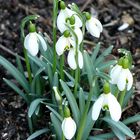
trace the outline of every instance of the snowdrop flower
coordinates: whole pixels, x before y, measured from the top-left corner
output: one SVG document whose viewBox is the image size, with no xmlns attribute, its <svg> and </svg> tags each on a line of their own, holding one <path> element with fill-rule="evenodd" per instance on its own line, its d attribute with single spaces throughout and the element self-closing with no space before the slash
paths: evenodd
<svg viewBox="0 0 140 140">
<path fill-rule="evenodd" d="M 56 43 L 56 51 L 59 56 L 63 54 L 65 50 L 69 50 L 67 59 L 69 67 L 70 66 L 74 71 L 77 67 L 76 60 L 75 61 L 76 51 L 76 41 L 74 36 L 69 34 L 71 33 L 67 30 L 66 30 L 63 35 L 63 36 L 60 37 Z M 77 36 L 78 40 L 78 65 L 81 70 L 83 66 L 83 57 L 81 51 L 79 50 L 79 46 L 82 41 L 83 37 L 83 35 L 80 29 L 78 28 L 74 28 L 74 31 Z"/>
<path fill-rule="evenodd" d="M 92 109 L 92 118 L 95 122 L 98 119 L 101 109 L 106 110 L 108 110 L 110 113 L 111 117 L 114 121 L 118 121 L 121 117 L 121 107 L 114 95 L 113 96 L 110 92 L 110 88 L 109 90 L 104 88 L 105 89 L 103 94 L 101 94 L 97 100 L 95 102 Z M 107 85 L 103 86 L 108 88 L 107 86 L 109 86 L 109 84 L 106 86 Z"/>
<path fill-rule="evenodd" d="M 112 84 L 117 84 L 118 89 L 121 91 L 125 90 L 125 88 L 126 88 L 128 92 L 131 88 L 133 84 L 133 77 L 129 69 L 128 68 L 129 63 L 127 58 L 123 58 L 125 59 L 120 59 L 119 63 L 117 64 L 112 68 L 110 73 L 111 81 Z"/>
<path fill-rule="evenodd" d="M 76 130 L 76 125 L 75 121 L 71 118 L 69 108 L 67 107 L 65 107 L 64 111 L 64 115 L 65 117 L 62 123 L 61 127 L 64 135 L 66 139 L 70 140 L 71 139 L 72 139 L 75 134 Z"/>
<path fill-rule="evenodd" d="M 24 42 L 24 46 L 27 50 L 32 56 L 36 56 L 39 51 L 39 45 L 41 45 L 45 52 L 47 49 L 47 45 L 44 39 L 41 35 L 36 32 L 35 25 L 31 23 L 30 24 L 29 28 L 30 32 L 25 38 Z"/>
<path fill-rule="evenodd" d="M 102 25 L 100 21 L 94 17 L 90 17 L 92 16 L 87 12 L 86 13 L 86 17 L 87 19 L 86 24 L 86 28 L 89 33 L 93 36 L 97 38 L 101 37 L 100 36 L 100 34 L 103 30 L 103 29 Z"/>
<path fill-rule="evenodd" d="M 61 9 L 59 14 L 57 18 L 57 26 L 61 33 L 62 33 L 67 29 L 66 24 L 67 23 L 74 26 L 75 27 L 79 27 L 79 29 L 82 25 L 82 22 L 80 18 L 75 14 L 77 13 L 73 11 L 65 6 L 65 4 L 62 0 L 60 3 L 60 5 Z"/>
</svg>

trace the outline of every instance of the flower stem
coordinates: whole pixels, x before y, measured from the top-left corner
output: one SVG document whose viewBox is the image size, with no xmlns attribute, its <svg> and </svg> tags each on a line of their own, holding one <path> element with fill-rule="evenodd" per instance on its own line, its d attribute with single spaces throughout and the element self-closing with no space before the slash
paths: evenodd
<svg viewBox="0 0 140 140">
<path fill-rule="evenodd" d="M 28 58 L 26 49 L 25 48 L 23 49 L 24 53 L 25 61 L 28 74 L 28 78 L 31 85 L 32 79 L 31 70 L 30 65 L 29 58 Z"/>
<path fill-rule="evenodd" d="M 119 102 L 121 106 L 122 107 L 123 107 L 123 103 L 126 91 L 126 89 L 122 91 L 121 90 Z"/>
<path fill-rule="evenodd" d="M 95 84 L 97 78 L 95 76 L 95 78 L 90 89 L 90 92 L 88 96 L 87 102 L 85 107 L 84 112 L 81 118 L 80 123 L 80 124 L 77 135 L 76 140 L 81 140 L 82 139 L 83 131 L 85 126 L 87 114 L 90 106 L 91 99 L 93 95 L 93 92 Z"/>
<path fill-rule="evenodd" d="M 63 81 L 64 79 L 64 74 L 63 70 L 64 62 L 64 54 L 62 54 L 62 56 L 60 58 L 60 76 Z"/>
<path fill-rule="evenodd" d="M 58 0 L 53 0 L 53 73 L 55 73 L 56 69 L 56 45 L 55 47 L 56 43 L 56 29 L 57 31 L 56 27 L 56 23 L 58 10 Z"/>
</svg>

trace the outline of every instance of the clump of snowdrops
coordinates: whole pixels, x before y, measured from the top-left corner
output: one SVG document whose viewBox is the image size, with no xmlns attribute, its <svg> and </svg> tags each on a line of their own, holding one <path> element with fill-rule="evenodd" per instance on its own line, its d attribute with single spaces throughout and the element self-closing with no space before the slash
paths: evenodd
<svg viewBox="0 0 140 140">
<path fill-rule="evenodd" d="M 73 3 L 67 6 L 64 1 L 53 0 L 53 25 L 52 38 L 52 42 L 49 40 L 45 33 L 41 33 L 37 31 L 35 21 L 40 17 L 36 15 L 28 16 L 22 20 L 21 27 L 21 39 L 23 44 L 24 62 L 21 61 L 19 55 L 16 56 L 17 67 L 12 64 L 2 56 L 0 56 L 0 64 L 7 69 L 20 85 L 18 86 L 10 80 L 3 78 L 4 82 L 9 86 L 23 98 L 27 104 L 28 108 L 28 113 L 27 118 L 31 135 L 29 136 L 28 140 L 34 139 L 44 133 L 50 135 L 52 139 L 63 140 L 69 139 L 82 140 L 104 140 L 110 138 L 117 137 L 121 140 L 125 140 L 127 136 L 133 139 L 135 138 L 134 133 L 126 126 L 129 124 L 138 121 L 140 117 L 139 115 L 132 116 L 124 120 L 121 117 L 124 110 L 133 93 L 133 77 L 131 72 L 132 64 L 132 59 L 131 54 L 128 50 L 120 49 L 119 51 L 121 58 L 105 61 L 106 56 L 110 54 L 113 47 L 109 46 L 104 52 L 100 53 L 101 44 L 99 43 L 94 47 L 92 53 L 88 53 L 84 44 L 84 40 L 85 34 L 90 34 L 94 42 L 94 38 L 99 38 L 103 30 L 103 26 L 99 20 L 88 12 L 87 11 L 81 12 L 75 3 Z M 42 114 L 47 110 L 50 110 L 50 122 L 43 122 L 46 124 L 46 128 L 42 128 L 41 130 L 37 130 L 37 120 L 41 118 Z M 92 135 L 95 130 L 99 129 L 97 131 L 108 130 L 108 133 L 95 135 Z M 24 30 L 27 24 L 28 28 L 28 32 L 25 36 Z M 42 110 L 42 106 L 46 106 L 45 110 Z M 60 35 L 57 39 L 58 31 Z M 27 65 L 23 68 L 23 63 Z"/>
</svg>

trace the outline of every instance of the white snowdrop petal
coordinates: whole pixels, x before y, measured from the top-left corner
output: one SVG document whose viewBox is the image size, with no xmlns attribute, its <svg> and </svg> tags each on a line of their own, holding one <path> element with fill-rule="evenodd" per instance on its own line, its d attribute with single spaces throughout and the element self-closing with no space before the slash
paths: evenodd
<svg viewBox="0 0 140 140">
<path fill-rule="evenodd" d="M 39 50 L 39 46 L 37 38 L 37 34 L 35 31 L 34 33 L 30 33 L 25 37 L 24 44 L 25 47 L 32 56 L 36 56 Z"/>
<path fill-rule="evenodd" d="M 83 67 L 83 56 L 81 52 L 82 51 L 78 51 L 78 60 L 79 68 L 82 69 Z"/>
<path fill-rule="evenodd" d="M 119 121 L 119 120 L 121 117 L 121 107 L 119 103 L 115 97 L 115 96 L 110 93 L 108 95 L 108 104 L 111 117 L 114 121 Z"/>
<path fill-rule="evenodd" d="M 117 82 L 119 78 L 120 73 L 122 69 L 122 66 L 118 65 L 117 65 L 113 67 L 110 73 L 111 81 L 112 84 L 117 84 Z"/>
<path fill-rule="evenodd" d="M 86 21 L 90 23 L 88 23 L 86 25 L 86 27 L 89 33 L 93 36 L 97 38 L 101 37 L 100 36 L 100 31 L 94 24 L 94 23 L 91 25 L 92 24 L 88 21 Z"/>
<path fill-rule="evenodd" d="M 78 40 L 78 45 L 80 45 L 83 39 L 83 34 L 80 28 L 75 27 L 74 31 L 77 36 Z M 70 38 L 70 42 L 72 46 L 76 48 L 76 39 L 74 35 L 73 34 Z"/>
<path fill-rule="evenodd" d="M 75 59 L 75 50 L 73 49 L 71 49 L 68 54 L 67 58 L 68 64 L 74 71 L 77 67 Z"/>
<path fill-rule="evenodd" d="M 65 47 L 70 45 L 68 41 L 68 39 L 63 36 L 61 36 L 56 43 L 56 51 L 59 56 L 63 54 Z"/>
<path fill-rule="evenodd" d="M 78 44 L 82 44 L 81 43 L 83 39 L 83 34 L 80 28 L 75 28 L 74 31 L 76 34 L 78 38 Z"/>
<path fill-rule="evenodd" d="M 122 91 L 125 89 L 126 85 L 126 80 L 127 74 L 126 69 L 122 69 L 120 73 L 119 78 L 117 84 L 119 90 Z"/>
<path fill-rule="evenodd" d="M 100 37 L 100 33 L 101 33 L 103 29 L 102 25 L 99 20 L 93 17 L 91 17 L 91 19 L 86 21 L 86 27 L 89 33 L 93 36 L 99 38 Z"/>
<path fill-rule="evenodd" d="M 98 118 L 103 104 L 104 98 L 103 94 L 102 96 L 101 94 L 100 96 L 95 102 L 92 109 L 92 120 L 96 121 Z"/>
<path fill-rule="evenodd" d="M 65 25 L 67 17 L 68 17 L 68 15 L 65 9 L 60 11 L 58 16 L 57 19 L 57 26 L 61 33 L 63 33 L 67 28 Z"/>
<path fill-rule="evenodd" d="M 63 133 L 66 139 L 71 140 L 69 139 L 73 139 L 71 138 L 75 135 L 76 129 L 76 124 L 74 120 L 70 117 L 66 118 L 65 118 L 62 123 L 62 127 L 61 125 Z"/>
<path fill-rule="evenodd" d="M 127 83 L 128 81 L 127 86 L 127 87 L 128 92 L 131 88 L 133 84 L 133 78 L 132 74 L 129 69 L 126 70 L 127 74 Z"/>
<path fill-rule="evenodd" d="M 101 33 L 103 31 L 103 27 L 101 23 L 98 19 L 94 18 L 93 19 L 92 17 L 93 21 Z"/>
<path fill-rule="evenodd" d="M 45 52 L 47 49 L 47 45 L 43 37 L 39 34 L 37 34 L 38 39 L 41 45 Z"/>
</svg>

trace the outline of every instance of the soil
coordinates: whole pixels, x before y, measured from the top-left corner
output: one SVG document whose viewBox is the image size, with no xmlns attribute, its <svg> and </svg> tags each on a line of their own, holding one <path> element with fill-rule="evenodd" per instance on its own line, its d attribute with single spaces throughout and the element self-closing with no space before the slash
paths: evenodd
<svg viewBox="0 0 140 140">
<path fill-rule="evenodd" d="M 90 50 L 92 42 L 102 42 L 103 49 L 108 47 L 110 45 L 114 45 L 113 53 L 117 58 L 118 54 L 117 49 L 121 48 L 125 48 L 131 51 L 133 58 L 133 63 L 134 67 L 133 69 L 135 80 L 134 82 L 135 90 L 134 94 L 127 108 L 123 114 L 123 117 L 131 116 L 140 112 L 140 64 L 140 0 L 78 0 L 69 0 L 68 3 L 75 2 L 79 5 L 81 10 L 86 10 L 97 16 L 100 20 L 104 26 L 104 30 L 99 40 L 95 39 L 87 34 L 85 39 L 89 41 L 85 44 L 85 48 Z M 50 37 L 52 33 L 52 19 L 51 21 L 52 13 L 52 0 L 38 0 L 34 1 L 30 0 L 0 0 L 0 54 L 9 60 L 14 64 L 15 58 L 15 52 L 23 57 L 22 46 L 20 39 L 20 25 L 21 21 L 25 16 L 33 14 L 37 14 L 41 16 L 37 22 L 38 30 L 42 32 L 46 32 Z M 0 67 L 1 74 L 0 75 L 0 140 L 25 140 L 29 136 L 29 132 L 26 115 L 27 113 L 27 107 L 21 98 L 15 93 L 3 82 L 2 78 L 4 77 L 11 78 L 7 71 Z M 138 122 L 129 126 L 134 131 L 136 136 L 136 140 L 140 140 L 140 122 Z M 129 23 L 129 27 L 121 31 L 117 29 L 125 22 Z M 50 139 L 44 136 L 38 139 L 42 140 Z"/>
</svg>

